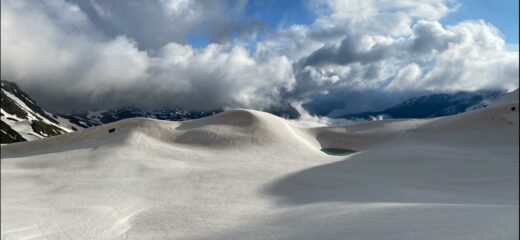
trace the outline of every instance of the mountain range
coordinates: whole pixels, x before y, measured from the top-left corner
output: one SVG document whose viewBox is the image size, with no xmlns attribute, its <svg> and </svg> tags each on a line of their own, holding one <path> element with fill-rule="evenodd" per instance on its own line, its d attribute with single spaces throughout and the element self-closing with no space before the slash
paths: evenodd
<svg viewBox="0 0 520 240">
<path fill-rule="evenodd" d="M 341 118 L 354 120 L 359 119 L 369 120 L 393 118 L 432 118 L 452 115 L 464 112 L 478 108 L 484 107 L 489 103 L 495 101 L 506 93 L 505 91 L 497 90 L 483 90 L 479 91 L 471 92 L 440 93 L 410 98 L 392 107 L 379 111 L 371 111 L 345 114 L 335 118 Z"/>
<path fill-rule="evenodd" d="M 55 114 L 44 110 L 26 93 L 21 90 L 15 83 L 2 80 L 1 85 L 1 144 L 18 142 L 53 136 L 99 125 L 110 123 L 129 118 L 149 118 L 163 120 L 180 121 L 197 119 L 220 113 L 223 109 L 217 109 L 210 111 L 188 111 L 180 109 L 168 109 L 149 111 L 133 107 L 123 107 L 111 109 L 94 110 L 80 113 L 68 114 Z M 379 111 L 375 111 L 345 114 L 334 118 L 361 120 L 375 120 L 385 118 L 428 118 L 452 115 L 476 108 L 484 107 L 490 102 L 504 95 L 505 91 L 491 90 L 472 92 L 440 93 L 411 98 L 389 108 Z M 278 116 L 289 119 L 296 119 L 301 115 L 288 101 L 283 101 L 272 107 L 262 110 Z"/>
</svg>

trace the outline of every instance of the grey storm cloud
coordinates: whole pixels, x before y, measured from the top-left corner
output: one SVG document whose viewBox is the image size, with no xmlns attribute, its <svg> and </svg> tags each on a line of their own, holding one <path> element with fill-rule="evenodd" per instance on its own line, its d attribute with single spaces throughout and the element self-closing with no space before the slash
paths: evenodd
<svg viewBox="0 0 520 240">
<path fill-rule="evenodd" d="M 494 27 L 482 21 L 469 21 L 446 27 L 435 21 L 420 20 L 410 27 L 410 33 L 404 36 L 394 37 L 358 33 L 354 35 L 347 36 L 336 45 L 329 44 L 322 47 L 302 58 L 293 65 L 297 82 L 293 91 L 297 97 L 310 97 L 310 101 L 323 98 L 315 96 L 321 95 L 336 99 L 333 93 L 342 94 L 348 91 L 352 97 L 356 95 L 352 91 L 370 92 L 367 90 L 380 89 L 394 94 L 404 91 L 414 92 L 419 91 L 445 91 L 491 89 L 506 89 L 511 90 L 518 87 L 518 54 L 507 51 L 500 35 Z"/>
<path fill-rule="evenodd" d="M 221 42 L 231 39 L 233 34 L 245 34 L 254 32 L 259 23 L 246 18 L 244 11 L 247 1 L 241 0 L 205 0 L 201 1 L 183 0 L 153 0 L 144 2 L 135 0 L 120 1 L 114 0 L 88 0 L 69 0 L 70 4 L 75 4 L 87 15 L 93 25 L 108 36 L 113 37 L 124 35 L 135 40 L 140 49 L 154 49 L 159 48 L 171 42 L 184 43 L 188 37 L 204 37 L 213 42 Z"/>
<path fill-rule="evenodd" d="M 1 78 L 16 82 L 44 107 L 56 112 L 78 111 L 131 105 L 146 108 L 176 107 L 191 110 L 204 110 L 228 107 L 262 108 L 282 99 L 315 109 L 322 105 L 333 106 L 338 111 L 357 109 L 371 110 L 421 91 L 435 92 L 497 88 L 511 90 L 518 87 L 518 53 L 507 50 L 500 32 L 490 24 L 480 20 L 465 21 L 445 26 L 438 21 L 458 7 L 450 0 L 398 1 L 374 0 L 310 0 L 306 2 L 316 17 L 309 25 L 280 26 L 260 39 L 255 34 L 261 23 L 254 22 L 245 15 L 247 1 L 212 0 L 204 1 L 184 0 L 124 1 L 43 0 L 39 1 L 3 0 L 1 11 Z M 186 43 L 193 37 L 208 39 L 212 43 L 202 47 L 194 47 Z"/>
<path fill-rule="evenodd" d="M 360 41 L 360 37 L 356 36 L 344 38 L 338 46 L 326 46 L 314 52 L 303 61 L 303 66 L 314 65 L 321 65 L 333 64 L 346 65 L 352 63 L 360 63 L 365 64 L 379 61 L 388 57 L 396 55 L 391 53 L 394 49 L 392 44 L 376 44 L 367 50 L 363 50 L 359 45 Z"/>
<path fill-rule="evenodd" d="M 444 29 L 441 24 L 437 22 L 419 21 L 412 27 L 410 36 L 406 39 L 393 39 L 380 36 L 381 41 L 376 38 L 372 38 L 368 35 L 352 35 L 348 34 L 338 45 L 327 45 L 313 52 L 307 57 L 303 59 L 301 64 L 303 67 L 308 65 L 321 66 L 331 64 L 346 65 L 354 63 L 368 64 L 393 58 L 406 58 L 415 57 L 416 54 L 430 54 L 434 51 L 438 53 L 447 50 L 450 44 L 460 44 L 463 39 L 462 36 L 457 36 L 457 33 L 450 32 Z"/>
<path fill-rule="evenodd" d="M 461 40 L 456 38 L 455 34 L 450 33 L 444 29 L 440 23 L 436 22 L 432 22 L 420 21 L 413 28 L 413 38 L 410 44 L 410 51 L 417 53 L 429 53 L 432 51 L 443 51 L 448 48 L 450 43 L 457 43 Z"/>
<path fill-rule="evenodd" d="M 172 41 L 153 50 L 140 50 L 138 40 L 125 35 L 111 36 L 104 33 L 78 5 L 63 1 L 43 1 L 36 4 L 26 1 L 4 1 L 2 5 L 2 78 L 16 81 L 45 107 L 54 111 L 82 110 L 129 105 L 148 108 L 172 107 L 206 110 L 223 107 L 253 107 L 257 108 L 268 105 L 270 100 L 276 100 L 279 89 L 289 89 L 294 81 L 290 62 L 285 56 L 278 56 L 265 59 L 258 59 L 242 46 L 230 44 L 211 44 L 206 47 L 199 49 Z M 175 2 L 185 4 L 192 1 L 183 0 Z M 131 5 L 137 2 L 125 2 Z"/>
</svg>

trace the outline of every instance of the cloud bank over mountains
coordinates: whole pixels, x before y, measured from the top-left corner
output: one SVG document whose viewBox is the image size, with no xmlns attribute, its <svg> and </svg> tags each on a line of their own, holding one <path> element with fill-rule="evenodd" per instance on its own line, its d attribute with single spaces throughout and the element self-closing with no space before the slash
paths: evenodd
<svg viewBox="0 0 520 240">
<path fill-rule="evenodd" d="M 148 108 L 175 107 L 197 110 L 205 110 L 224 107 L 262 108 L 282 98 L 312 106 L 325 103 L 340 109 L 372 110 L 418 91 L 443 91 L 474 90 L 495 88 L 511 90 L 519 86 L 518 52 L 509 51 L 500 33 L 494 26 L 481 20 L 470 20 L 451 25 L 443 25 L 440 20 L 459 6 L 457 2 L 432 0 L 418 1 L 396 1 L 379 0 L 368 1 L 316 0 L 305 3 L 316 17 L 310 25 L 281 26 L 259 38 L 257 34 L 259 23 L 252 21 L 245 13 L 247 1 L 223 1 L 160 0 L 143 3 L 135 1 L 23 1 L 7 0 L 2 2 L 1 15 L 1 79 L 16 81 L 42 105 L 52 110 L 64 111 L 132 105 Z M 212 43 L 199 48 L 190 45 L 188 39 L 194 35 L 203 35 Z M 375 99 L 361 107 L 356 103 L 368 99 Z"/>
</svg>

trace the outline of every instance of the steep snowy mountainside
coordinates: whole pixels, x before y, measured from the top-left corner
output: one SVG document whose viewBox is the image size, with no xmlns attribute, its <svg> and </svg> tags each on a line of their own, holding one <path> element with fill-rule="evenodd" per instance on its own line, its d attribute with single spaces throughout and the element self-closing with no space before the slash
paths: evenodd
<svg viewBox="0 0 520 240">
<path fill-rule="evenodd" d="M 36 139 L 70 132 L 83 128 L 72 123 L 66 119 L 48 112 L 43 109 L 14 83 L 3 80 L 1 82 L 1 134 L 1 143 L 10 143 Z"/>
</svg>

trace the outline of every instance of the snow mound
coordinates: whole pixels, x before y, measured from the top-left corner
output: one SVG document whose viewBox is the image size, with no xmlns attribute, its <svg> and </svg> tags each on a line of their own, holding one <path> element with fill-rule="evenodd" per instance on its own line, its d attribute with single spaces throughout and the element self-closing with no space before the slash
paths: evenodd
<svg viewBox="0 0 520 240">
<path fill-rule="evenodd" d="M 8 157 L 12 153 L 42 153 L 58 151 L 65 146 L 79 148 L 88 148 L 106 145 L 121 145 L 130 144 L 139 145 L 151 141 L 158 141 L 172 145 L 179 144 L 195 147 L 216 148 L 237 148 L 251 146 L 258 146 L 270 144 L 286 144 L 294 148 L 304 148 L 315 151 L 319 151 L 319 146 L 311 135 L 305 130 L 292 125 L 284 119 L 268 113 L 252 110 L 231 110 L 204 118 L 181 122 L 177 122 L 140 118 L 127 119 L 116 122 L 61 135 L 51 138 L 32 141 L 31 144 L 13 144 L 1 154 Z"/>
<path fill-rule="evenodd" d="M 215 147 L 274 144 L 287 143 L 308 145 L 311 143 L 306 140 L 306 133 L 292 125 L 283 119 L 274 115 L 263 112 L 251 110 L 241 110 L 232 110 L 208 117 L 200 119 L 185 122 L 175 129 L 178 131 L 174 134 L 174 142 L 178 143 L 194 145 L 199 145 Z"/>
</svg>

